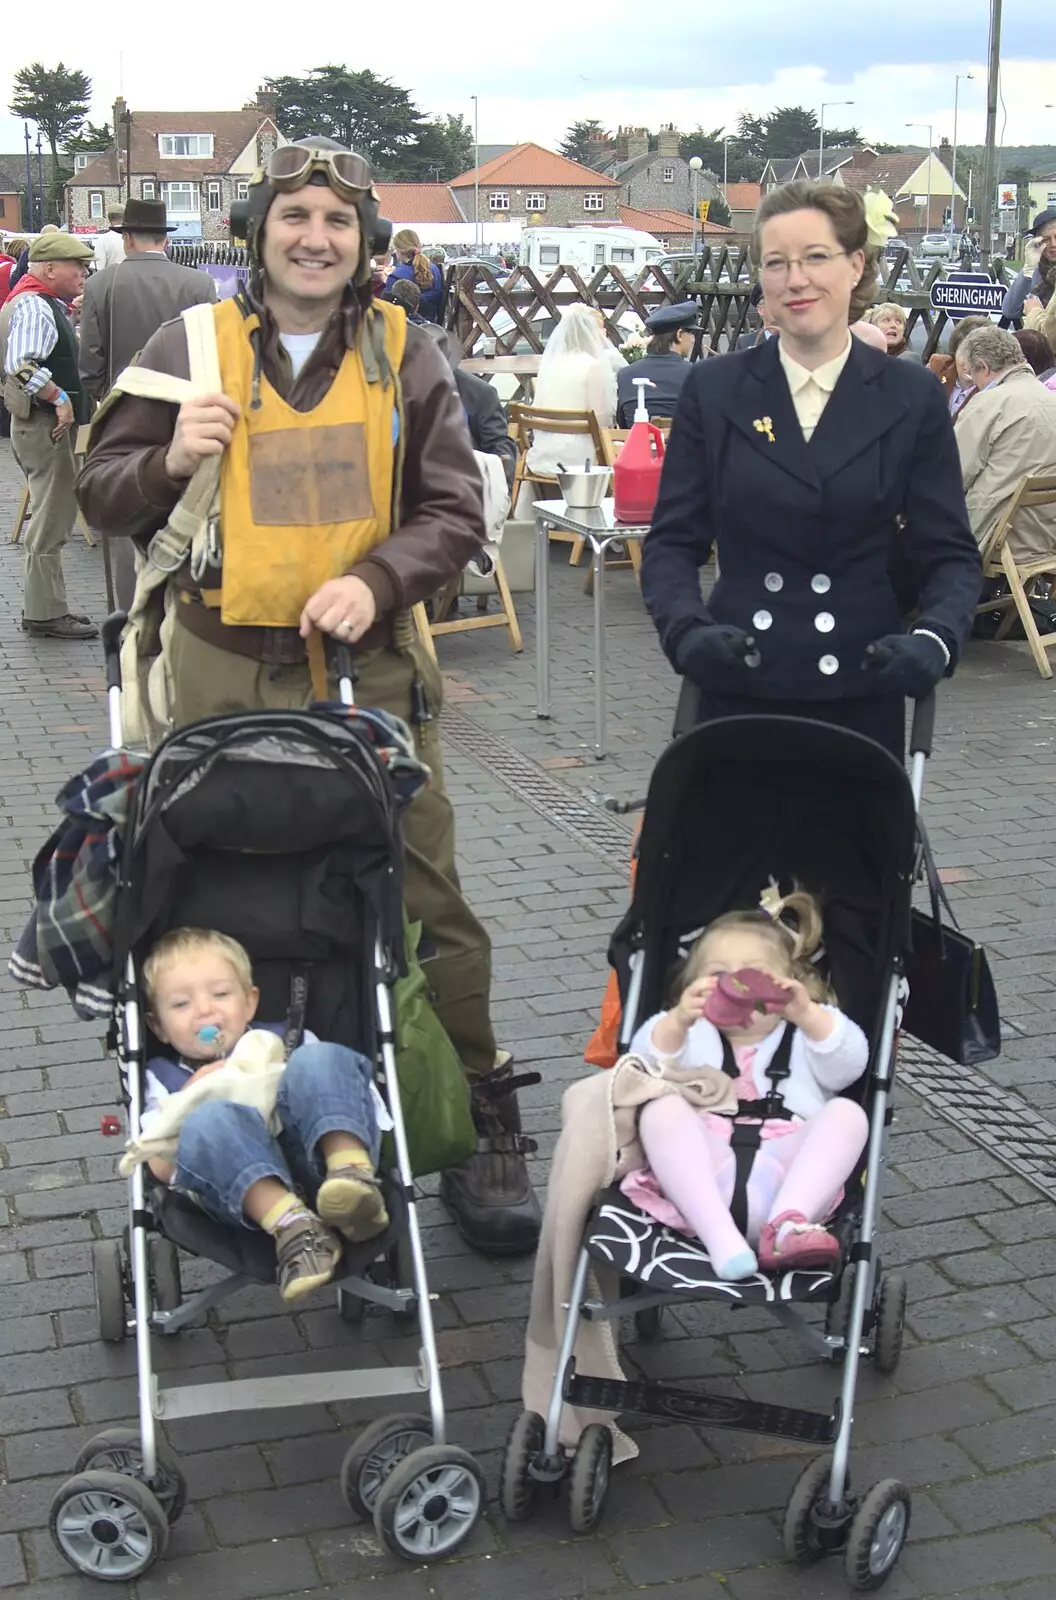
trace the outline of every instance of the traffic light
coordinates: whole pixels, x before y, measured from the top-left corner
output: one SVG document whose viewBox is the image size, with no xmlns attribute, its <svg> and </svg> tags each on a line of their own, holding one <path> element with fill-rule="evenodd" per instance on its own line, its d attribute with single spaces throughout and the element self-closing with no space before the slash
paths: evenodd
<svg viewBox="0 0 1056 1600">
<path fill-rule="evenodd" d="M 711 201 L 709 200 L 698 201 L 698 213 L 700 222 L 706 222 L 708 219 Z"/>
</svg>

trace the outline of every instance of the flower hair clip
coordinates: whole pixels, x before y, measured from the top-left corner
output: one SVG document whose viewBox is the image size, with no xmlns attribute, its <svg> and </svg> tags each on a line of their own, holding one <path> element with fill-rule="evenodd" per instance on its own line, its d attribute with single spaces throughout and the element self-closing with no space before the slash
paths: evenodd
<svg viewBox="0 0 1056 1600">
<path fill-rule="evenodd" d="M 769 416 L 765 416 L 754 420 L 753 425 L 754 429 L 759 433 L 766 436 L 768 440 L 772 445 L 775 441 L 775 436 L 773 430 L 772 420 Z"/>
<path fill-rule="evenodd" d="M 882 249 L 888 240 L 898 234 L 898 220 L 895 214 L 892 202 L 884 191 L 877 189 L 864 194 L 864 203 L 867 226 L 867 242 L 870 247 Z"/>
</svg>

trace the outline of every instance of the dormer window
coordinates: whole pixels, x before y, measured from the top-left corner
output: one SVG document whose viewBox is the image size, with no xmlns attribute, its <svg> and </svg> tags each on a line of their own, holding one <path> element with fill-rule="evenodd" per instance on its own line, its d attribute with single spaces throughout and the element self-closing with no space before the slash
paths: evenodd
<svg viewBox="0 0 1056 1600">
<path fill-rule="evenodd" d="M 213 157 L 214 137 L 212 133 L 189 134 L 158 134 L 159 155 L 164 158 L 187 158 L 208 159 Z"/>
</svg>

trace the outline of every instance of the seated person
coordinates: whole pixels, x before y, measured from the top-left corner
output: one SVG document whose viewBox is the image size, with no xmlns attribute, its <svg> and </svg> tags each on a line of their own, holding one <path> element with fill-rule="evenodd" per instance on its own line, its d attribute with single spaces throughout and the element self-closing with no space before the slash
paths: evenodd
<svg viewBox="0 0 1056 1600">
<path fill-rule="evenodd" d="M 939 379 L 947 393 L 950 415 L 956 421 L 967 401 L 975 395 L 974 385 L 964 386 L 959 377 L 956 360 L 957 352 L 969 334 L 979 329 L 993 326 L 988 317 L 971 316 L 959 319 L 954 325 L 949 336 L 946 352 L 937 352 L 930 357 L 927 366 Z"/>
<path fill-rule="evenodd" d="M 916 362 L 917 358 L 909 348 L 906 334 L 907 314 L 902 306 L 893 302 L 884 302 L 871 307 L 865 312 L 863 320 L 876 328 L 883 334 L 887 353 L 894 357 L 908 357 Z"/>
<path fill-rule="evenodd" d="M 626 1195 L 659 1221 L 701 1238 L 719 1279 L 736 1282 L 763 1270 L 835 1266 L 841 1252 L 837 1238 L 824 1227 L 860 1157 L 869 1132 L 863 1107 L 841 1095 L 866 1069 L 869 1051 L 863 1031 L 838 1008 L 811 960 L 821 943 L 822 919 L 816 900 L 799 889 L 783 898 L 768 891 L 759 910 L 734 911 L 718 918 L 704 932 L 689 955 L 675 1006 L 645 1022 L 636 1032 L 630 1050 L 662 1069 L 710 1067 L 736 1074 L 737 1116 L 699 1110 L 678 1094 L 652 1100 L 640 1112 L 639 1135 L 649 1166 L 626 1174 L 621 1186 Z M 734 1121 L 761 1122 L 761 1141 L 747 1183 L 748 1225 L 742 1235 L 730 1213 L 737 1164 L 731 1143 Z M 736 1019 L 716 1005 L 719 977 L 732 973 L 738 982 L 750 969 L 773 981 L 775 1000 Z M 768 1070 L 779 1063 L 781 1051 L 789 1074 L 777 1085 L 782 1115 L 758 1115 L 771 1087 Z"/>
<path fill-rule="evenodd" d="M 603 319 L 597 310 L 582 302 L 563 307 L 561 317 L 546 343 L 535 382 L 533 404 L 536 408 L 593 412 L 601 430 L 615 426 L 617 387 L 617 368 L 627 364 L 606 336 Z M 526 458 L 528 470 L 535 475 L 554 477 L 562 466 L 579 467 L 594 451 L 590 438 L 583 435 L 540 432 L 536 433 Z M 524 486 L 532 499 L 539 499 L 538 489 L 531 485 Z"/>
<path fill-rule="evenodd" d="M 1012 333 L 990 326 L 972 332 L 958 350 L 956 359 L 961 384 L 973 384 L 977 392 L 955 428 L 971 527 L 980 547 L 984 546 L 1027 475 L 1056 476 L 1056 396 L 1037 380 Z M 1009 536 L 1009 550 L 1015 560 L 1027 562 L 1056 555 L 1056 507 L 1045 506 L 1021 511 Z"/>
<path fill-rule="evenodd" d="M 758 325 L 750 328 L 739 336 L 734 349 L 739 352 L 756 346 L 777 335 L 778 331 L 769 315 L 761 283 L 757 282 L 752 288 L 749 298 L 749 305 L 758 317 Z"/>
<path fill-rule="evenodd" d="M 508 486 L 512 485 L 517 456 L 516 441 L 509 435 L 507 420 L 500 400 L 492 384 L 461 367 L 462 349 L 457 337 L 442 328 L 431 326 L 431 332 L 452 369 L 471 437 L 473 448 L 481 453 L 498 456 L 502 464 Z"/>
<path fill-rule="evenodd" d="M 694 300 L 661 307 L 645 320 L 645 328 L 651 335 L 644 358 L 621 368 L 617 376 L 617 427 L 628 428 L 632 424 L 639 391 L 635 388 L 634 379 L 648 378 L 653 386 L 644 391 L 645 405 L 651 419 L 673 417 L 682 388 L 691 370 L 689 359 L 693 351 L 696 334 L 700 327 L 700 308 Z"/>
<path fill-rule="evenodd" d="M 278 1086 L 274 1110 L 282 1131 L 276 1138 L 258 1109 L 232 1100 L 211 1100 L 192 1109 L 180 1125 L 175 1163 L 151 1158 L 149 1168 L 157 1179 L 186 1193 L 216 1219 L 235 1226 L 260 1227 L 275 1240 L 278 1283 L 283 1300 L 291 1304 L 332 1279 L 342 1253 L 342 1238 L 356 1242 L 374 1237 L 388 1226 L 388 1216 L 375 1169 L 380 1148 L 370 1061 L 349 1048 L 309 1038 L 290 1054 Z M 242 945 L 218 932 L 184 927 L 166 934 L 153 948 L 144 965 L 149 1024 L 156 1037 L 175 1051 L 178 1059 L 154 1058 L 147 1066 L 143 1135 L 149 1138 L 151 1121 L 170 1097 L 221 1068 L 254 1019 L 259 999 L 248 956 Z"/>
<path fill-rule="evenodd" d="M 384 301 L 402 306 L 405 311 L 408 323 L 419 326 L 431 326 L 419 313 L 422 295 L 419 286 L 411 279 L 397 279 L 386 288 L 381 296 Z"/>
</svg>

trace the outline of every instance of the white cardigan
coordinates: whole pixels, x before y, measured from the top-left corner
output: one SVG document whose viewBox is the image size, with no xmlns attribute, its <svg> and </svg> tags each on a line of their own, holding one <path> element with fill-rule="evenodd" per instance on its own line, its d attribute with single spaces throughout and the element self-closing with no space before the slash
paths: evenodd
<svg viewBox="0 0 1056 1600">
<path fill-rule="evenodd" d="M 859 1079 L 868 1062 L 868 1043 L 862 1030 L 836 1007 L 824 1007 L 838 1020 L 835 1029 L 823 1042 L 812 1041 L 801 1031 L 796 1029 L 789 1060 L 790 1075 L 778 1085 L 785 1108 L 805 1120 L 818 1112 L 830 1098 Z M 653 1030 L 662 1013 L 647 1020 L 635 1033 L 629 1050 L 659 1065 L 686 1068 L 709 1066 L 722 1068 L 723 1054 L 721 1034 L 713 1024 L 702 1017 L 691 1025 L 682 1050 L 672 1055 L 659 1052 L 653 1044 Z M 779 1026 L 755 1045 L 756 1053 L 752 1067 L 755 1085 L 763 1097 L 771 1087 L 765 1074 L 784 1031 Z"/>
</svg>

